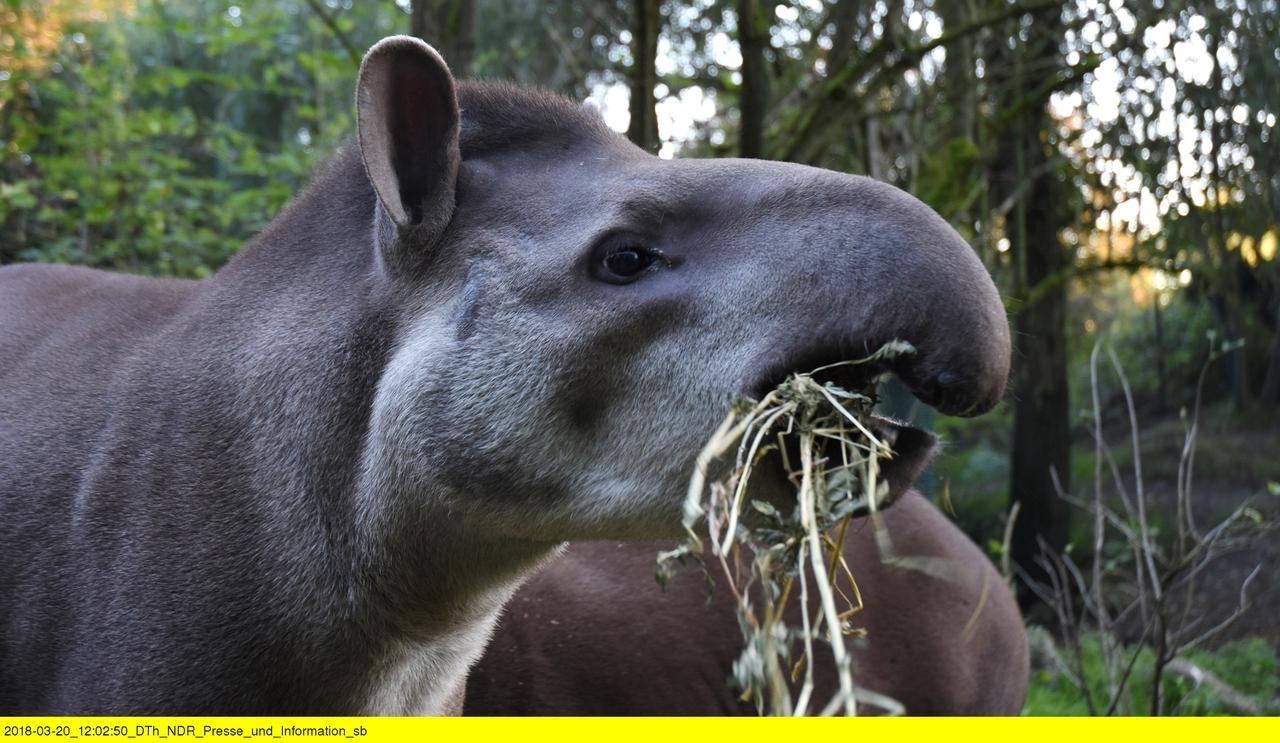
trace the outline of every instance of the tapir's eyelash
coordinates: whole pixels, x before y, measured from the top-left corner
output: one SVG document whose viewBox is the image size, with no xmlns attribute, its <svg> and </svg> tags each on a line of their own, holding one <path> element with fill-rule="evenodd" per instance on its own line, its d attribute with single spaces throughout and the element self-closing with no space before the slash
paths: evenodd
<svg viewBox="0 0 1280 743">
<path fill-rule="evenodd" d="M 673 267 L 673 262 L 662 250 L 642 244 L 635 244 L 633 247 L 638 250 L 642 251 L 651 256 L 665 267 Z"/>
<path fill-rule="evenodd" d="M 667 253 L 659 249 L 653 248 L 648 248 L 657 258 L 662 263 L 664 268 L 676 268 L 681 264 L 682 260 L 681 258 L 668 255 Z"/>
</svg>

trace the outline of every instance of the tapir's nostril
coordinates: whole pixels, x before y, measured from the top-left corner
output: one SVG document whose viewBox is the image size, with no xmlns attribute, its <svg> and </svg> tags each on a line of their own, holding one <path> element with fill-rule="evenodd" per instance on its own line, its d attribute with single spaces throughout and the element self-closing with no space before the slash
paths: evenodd
<svg viewBox="0 0 1280 743">
<path fill-rule="evenodd" d="M 984 385 L 980 385 L 958 373 L 950 371 L 943 371 L 933 380 L 932 389 L 936 402 L 934 406 L 945 414 L 965 417 L 979 415 L 989 410 L 998 403 L 1003 385 L 996 389 Z"/>
<path fill-rule="evenodd" d="M 975 415 L 985 411 L 992 405 L 987 401 L 988 391 L 976 388 L 973 382 L 958 372 L 948 370 L 940 372 L 936 376 L 913 388 L 913 392 L 924 401 L 932 405 L 944 414 L 963 416 Z"/>
<path fill-rule="evenodd" d="M 937 377 L 936 382 L 942 392 L 946 393 L 950 389 L 960 384 L 962 380 L 959 374 L 949 371 L 943 371 Z"/>
<path fill-rule="evenodd" d="M 952 415 L 966 415 L 976 406 L 976 396 L 974 390 L 962 384 L 962 381 L 958 374 L 943 372 L 936 381 L 941 409 Z"/>
</svg>

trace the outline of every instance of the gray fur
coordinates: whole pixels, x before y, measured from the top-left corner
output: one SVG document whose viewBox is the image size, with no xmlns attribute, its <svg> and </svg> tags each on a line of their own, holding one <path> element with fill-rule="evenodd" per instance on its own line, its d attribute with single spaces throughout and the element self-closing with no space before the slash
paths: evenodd
<svg viewBox="0 0 1280 743">
<path fill-rule="evenodd" d="M 343 148 L 295 201 L 215 276 L 202 282 L 147 279 L 61 266 L 17 265 L 0 271 L 0 712 L 275 713 L 447 710 L 503 601 L 567 539 L 661 537 L 678 532 L 679 505 L 693 457 L 734 396 L 814 359 L 855 356 L 894 336 L 914 343 L 920 353 L 895 369 L 921 398 L 949 412 L 975 414 L 998 401 L 1008 372 L 1008 330 L 998 295 L 974 253 L 934 212 L 901 191 L 873 181 L 789 164 L 748 161 L 658 161 L 608 130 L 595 113 L 551 95 L 499 84 L 454 85 L 438 56 L 423 44 L 397 39 L 375 46 L 360 83 L 360 147 Z M 669 265 L 623 287 L 595 279 L 599 241 L 624 233 L 667 255 Z M 387 122 L 388 96 L 422 97 L 385 83 L 402 64 L 434 85 L 423 117 Z"/>
</svg>

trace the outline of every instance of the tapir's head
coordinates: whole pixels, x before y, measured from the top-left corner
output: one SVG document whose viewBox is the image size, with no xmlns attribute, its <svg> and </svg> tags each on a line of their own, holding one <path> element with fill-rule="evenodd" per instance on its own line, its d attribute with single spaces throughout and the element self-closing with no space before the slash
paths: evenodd
<svg viewBox="0 0 1280 743">
<path fill-rule="evenodd" d="M 995 286 L 970 247 L 930 208 L 894 187 L 871 180 L 793 164 L 748 160 L 664 160 L 648 155 L 605 126 L 597 113 L 550 95 L 497 85 L 457 85 L 438 54 L 418 40 L 395 36 L 372 47 L 362 66 L 357 97 L 360 151 L 379 203 L 372 231 L 380 268 L 389 278 L 404 311 L 393 355 L 379 384 L 371 436 L 397 489 L 428 500 L 485 532 L 535 540 L 678 533 L 682 501 L 695 456 L 737 396 L 763 392 L 792 372 L 863 355 L 896 337 L 918 349 L 889 368 L 921 399 L 947 414 L 974 415 L 991 408 L 1003 394 L 1010 354 L 1008 326 Z M 921 453 L 907 451 L 904 468 Z"/>
</svg>

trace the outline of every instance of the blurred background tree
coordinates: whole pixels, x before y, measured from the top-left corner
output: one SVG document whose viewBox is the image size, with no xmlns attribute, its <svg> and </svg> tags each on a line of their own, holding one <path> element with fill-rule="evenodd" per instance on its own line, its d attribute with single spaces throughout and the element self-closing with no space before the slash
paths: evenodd
<svg viewBox="0 0 1280 743">
<path fill-rule="evenodd" d="M 1030 575 L 1042 542 L 1057 550 L 1089 546 L 1056 489 L 1076 492 L 1095 470 L 1087 357 L 1097 339 L 1107 338 L 1130 373 L 1154 490 L 1177 478 L 1179 411 L 1188 405 L 1210 346 L 1245 341 L 1207 374 L 1197 474 L 1210 494 L 1223 499 L 1260 492 L 1280 477 L 1280 262 L 1276 257 L 1280 231 L 1280 11 L 1275 0 L 814 0 L 781 3 L 752 0 L 369 0 L 134 1 L 0 0 L 0 261 L 59 261 L 142 273 L 197 278 L 209 275 L 271 219 L 351 130 L 353 84 L 361 52 L 384 34 L 415 33 L 440 48 L 458 76 L 513 79 L 592 101 L 613 127 L 660 156 L 767 156 L 890 180 L 928 202 L 970 240 L 1001 286 L 1015 331 L 1015 363 L 1010 395 L 997 413 L 973 421 L 935 419 L 890 390 L 888 407 L 940 430 L 950 447 L 923 486 L 940 498 L 951 492 L 960 523 L 999 558 L 1008 505 L 1021 503 L 1007 556 Z M 1120 389 L 1099 389 L 1099 406 L 1108 427 L 1127 418 Z M 1275 647 L 1278 629 L 1260 621 L 1253 629 Z"/>
</svg>

